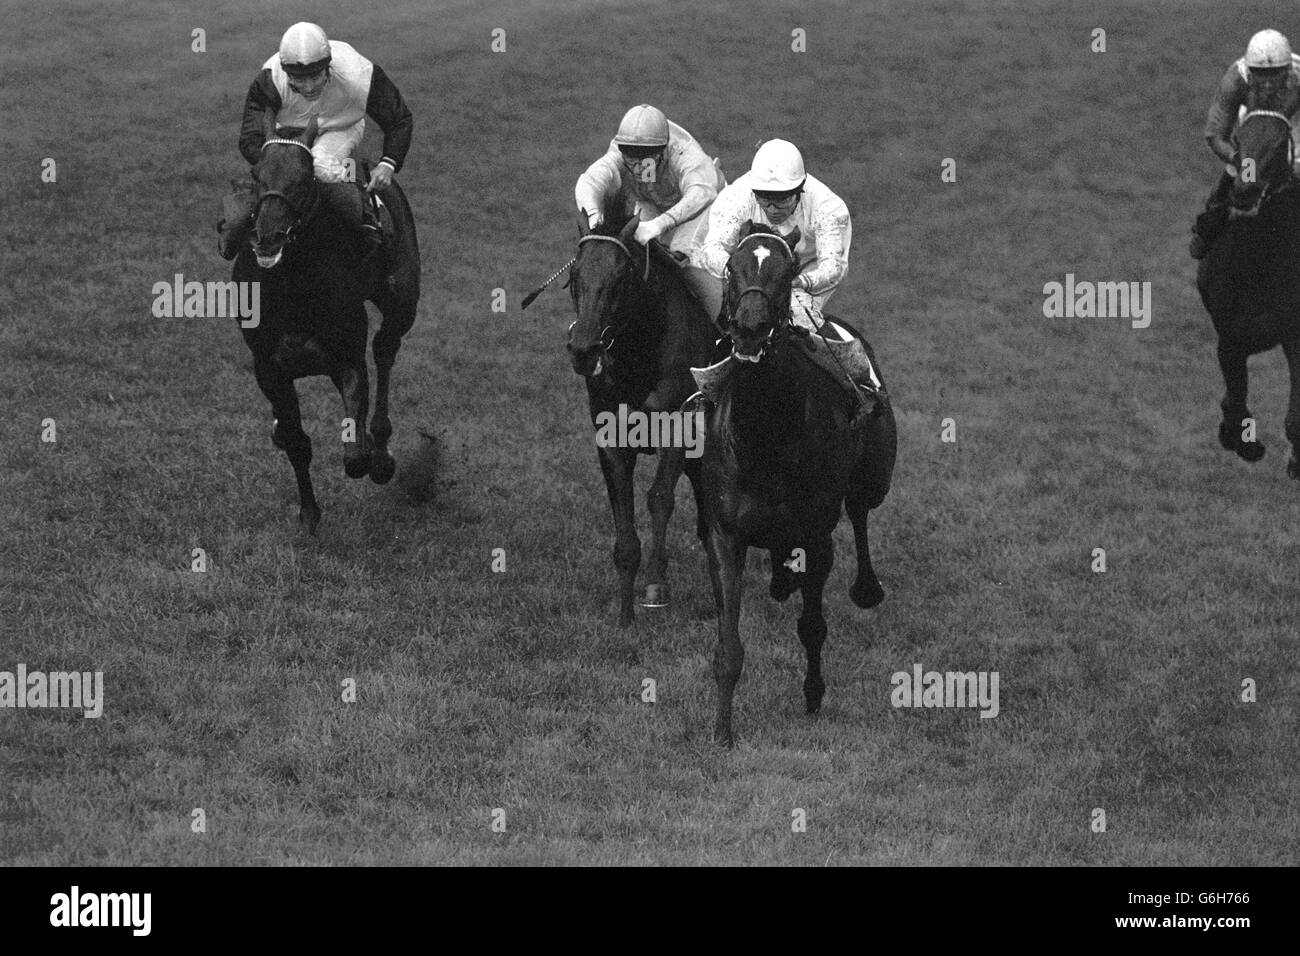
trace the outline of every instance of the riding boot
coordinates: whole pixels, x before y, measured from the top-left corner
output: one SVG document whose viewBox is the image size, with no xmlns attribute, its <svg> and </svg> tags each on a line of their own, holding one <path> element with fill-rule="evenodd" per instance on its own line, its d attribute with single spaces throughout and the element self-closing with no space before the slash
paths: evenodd
<svg viewBox="0 0 1300 956">
<path fill-rule="evenodd" d="M 1193 229 L 1193 236 L 1188 251 L 1194 259 L 1203 259 L 1207 254 L 1214 241 L 1227 225 L 1229 218 L 1228 194 L 1233 178 L 1225 171 L 1220 178 L 1206 203 L 1205 210 L 1199 214 Z"/>
<path fill-rule="evenodd" d="M 322 198 L 330 210 L 362 239 L 363 263 L 382 250 L 383 245 L 381 229 L 377 218 L 362 189 L 356 183 L 342 182 L 331 183 L 321 182 L 320 186 Z"/>
<path fill-rule="evenodd" d="M 881 390 L 872 378 L 869 367 L 850 373 L 839 359 L 832 353 L 830 348 L 815 335 L 798 336 L 802 342 L 805 354 L 822 370 L 832 377 L 838 385 L 853 397 L 854 410 L 850 425 L 855 428 L 868 417 L 876 413 L 881 408 Z"/>
<path fill-rule="evenodd" d="M 222 258 L 228 261 L 234 259 L 246 241 L 253 227 L 254 197 L 250 186 L 235 179 L 232 184 L 236 191 L 223 198 L 222 207 L 223 216 L 217 224 L 218 237 L 218 251 Z"/>
</svg>

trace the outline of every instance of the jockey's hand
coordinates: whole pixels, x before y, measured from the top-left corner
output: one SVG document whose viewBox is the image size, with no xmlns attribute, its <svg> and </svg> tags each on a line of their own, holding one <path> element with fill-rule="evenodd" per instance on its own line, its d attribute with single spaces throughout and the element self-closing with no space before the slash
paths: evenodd
<svg viewBox="0 0 1300 956">
<path fill-rule="evenodd" d="M 372 192 L 385 189 L 391 185 L 393 178 L 393 171 L 389 165 L 381 162 L 373 168 L 369 182 L 367 186 L 367 191 Z"/>
<path fill-rule="evenodd" d="M 663 231 L 651 221 L 644 221 L 638 224 L 634 237 L 636 243 L 645 244 L 653 239 L 657 239 Z"/>
</svg>

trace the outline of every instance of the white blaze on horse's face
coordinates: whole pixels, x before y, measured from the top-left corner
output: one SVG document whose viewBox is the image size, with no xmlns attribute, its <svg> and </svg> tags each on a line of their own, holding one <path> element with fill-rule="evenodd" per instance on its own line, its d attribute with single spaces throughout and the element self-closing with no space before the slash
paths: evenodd
<svg viewBox="0 0 1300 956">
<path fill-rule="evenodd" d="M 769 249 L 763 246 L 757 246 L 754 251 L 754 255 L 758 263 L 758 267 L 760 271 L 765 260 L 772 253 Z"/>
</svg>

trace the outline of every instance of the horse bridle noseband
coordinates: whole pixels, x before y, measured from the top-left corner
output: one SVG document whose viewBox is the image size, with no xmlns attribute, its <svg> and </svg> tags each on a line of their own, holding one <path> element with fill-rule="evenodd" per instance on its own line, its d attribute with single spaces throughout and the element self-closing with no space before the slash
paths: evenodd
<svg viewBox="0 0 1300 956">
<path fill-rule="evenodd" d="M 264 190 L 258 196 L 251 215 L 254 221 L 254 236 L 260 241 L 256 228 L 256 220 L 264 203 L 269 199 L 275 198 L 281 200 L 295 217 L 285 233 L 285 244 L 289 242 L 296 228 L 311 218 L 319 205 L 319 190 L 314 187 L 315 181 L 313 176 L 311 195 L 305 208 L 301 207 L 280 190 Z M 306 150 L 311 155 L 310 147 L 296 139 L 272 138 L 265 141 L 260 149 L 264 150 L 270 145 L 294 145 Z"/>
<path fill-rule="evenodd" d="M 775 320 L 776 309 L 770 292 L 765 288 L 755 284 L 743 288 L 736 295 L 728 300 L 729 312 L 727 316 L 727 327 L 731 325 L 740 301 L 746 294 L 755 293 L 762 297 L 769 315 L 774 317 L 773 324 L 764 342 L 764 346 L 778 339 L 778 329 L 783 330 L 789 321 L 789 312 L 787 308 L 785 324 Z M 773 239 L 785 253 L 788 263 L 793 263 L 796 259 L 793 251 L 783 237 L 774 233 L 756 232 L 748 235 L 741 239 L 736 248 L 736 253 L 740 252 L 744 245 L 752 239 L 761 237 Z M 731 274 L 729 262 L 726 268 L 727 281 L 729 282 Z"/>
<path fill-rule="evenodd" d="M 578 244 L 580 251 L 583 244 L 590 241 L 603 241 L 612 243 L 619 247 L 628 258 L 630 262 L 635 262 L 635 257 L 632 251 L 623 240 L 617 237 L 590 233 L 579 238 Z M 615 333 L 617 331 L 612 323 L 602 327 L 598 342 L 601 349 L 605 354 L 612 348 L 615 341 Z M 648 281 L 650 273 L 650 250 L 648 242 L 645 247 L 645 264 L 642 279 L 643 283 Z M 577 320 L 569 325 L 570 335 Z"/>
</svg>

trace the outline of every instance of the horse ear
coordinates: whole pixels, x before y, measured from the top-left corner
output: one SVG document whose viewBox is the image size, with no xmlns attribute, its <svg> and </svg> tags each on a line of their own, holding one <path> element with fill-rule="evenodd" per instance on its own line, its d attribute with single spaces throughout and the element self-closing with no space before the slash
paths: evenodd
<svg viewBox="0 0 1300 956">
<path fill-rule="evenodd" d="M 755 225 L 754 221 L 747 221 L 742 224 L 738 238 L 743 239 L 753 233 Z"/>
<path fill-rule="evenodd" d="M 276 126 L 275 115 L 269 111 L 263 111 L 263 141 L 275 138 L 276 132 Z"/>
<path fill-rule="evenodd" d="M 626 243 L 632 242 L 636 229 L 640 223 L 639 216 L 633 215 L 627 222 L 619 233 L 619 239 Z"/>
<path fill-rule="evenodd" d="M 313 144 L 319 132 L 319 125 L 317 116 L 313 115 L 310 119 L 308 124 L 303 134 L 303 143 L 310 148 Z"/>
<path fill-rule="evenodd" d="M 795 248 L 798 244 L 801 238 L 801 234 L 797 225 L 789 235 L 782 237 L 793 253 Z"/>
<path fill-rule="evenodd" d="M 579 233 L 580 237 L 584 237 L 590 233 L 589 215 L 585 209 L 580 207 L 578 217 Z"/>
</svg>

